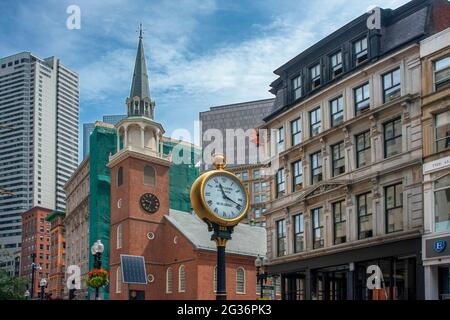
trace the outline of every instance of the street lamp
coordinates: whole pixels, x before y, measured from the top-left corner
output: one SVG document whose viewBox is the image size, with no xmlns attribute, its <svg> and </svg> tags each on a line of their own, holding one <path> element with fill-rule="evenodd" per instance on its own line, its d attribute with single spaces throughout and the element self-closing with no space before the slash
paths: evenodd
<svg viewBox="0 0 450 320">
<path fill-rule="evenodd" d="M 96 269 L 100 269 L 101 267 L 102 262 L 101 261 L 101 256 L 104 250 L 104 246 L 101 242 L 101 240 L 97 240 L 92 246 L 91 248 L 91 252 L 94 257 L 94 268 Z M 95 289 L 95 300 L 98 300 L 99 296 L 99 289 L 97 286 Z"/>
<path fill-rule="evenodd" d="M 48 281 L 44 278 L 43 277 L 40 281 L 41 295 L 41 300 L 44 300 L 45 289 L 48 283 Z"/>
<path fill-rule="evenodd" d="M 263 287 L 265 280 L 268 278 L 268 274 L 266 268 L 268 264 L 268 260 L 267 257 L 262 257 L 258 255 L 256 259 L 255 260 L 255 265 L 257 273 L 257 280 L 260 284 L 260 294 L 261 300 L 263 297 Z"/>
</svg>

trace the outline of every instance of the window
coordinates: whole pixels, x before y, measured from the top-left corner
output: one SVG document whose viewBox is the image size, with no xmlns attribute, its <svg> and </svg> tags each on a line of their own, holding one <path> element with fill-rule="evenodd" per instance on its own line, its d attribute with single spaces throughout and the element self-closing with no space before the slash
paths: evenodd
<svg viewBox="0 0 450 320">
<path fill-rule="evenodd" d="M 147 185 L 155 186 L 156 182 L 155 169 L 151 166 L 146 165 L 144 168 L 144 184 Z"/>
<path fill-rule="evenodd" d="M 116 249 L 121 249 L 122 247 L 122 226 L 120 223 L 117 227 L 116 234 Z"/>
<path fill-rule="evenodd" d="M 443 231 L 450 230 L 450 174 L 447 175 L 438 179 L 434 183 L 434 212 L 435 228 L 435 232 L 439 232 Z"/>
<path fill-rule="evenodd" d="M 245 294 L 245 269 L 241 267 L 239 267 L 237 268 L 236 277 L 236 293 L 241 294 Z"/>
<path fill-rule="evenodd" d="M 322 248 L 324 245 L 324 240 L 323 227 L 324 225 L 323 216 L 321 212 L 323 208 L 319 207 L 321 208 L 316 208 L 311 211 L 311 213 L 313 221 L 312 225 L 313 229 L 313 249 Z"/>
<path fill-rule="evenodd" d="M 281 128 L 278 128 L 276 137 L 277 139 L 277 152 L 279 153 L 283 151 L 284 151 L 284 135 L 285 135 L 284 131 L 284 127 L 279 127 Z"/>
<path fill-rule="evenodd" d="M 358 239 L 363 239 L 368 238 L 373 236 L 372 227 L 372 196 L 370 192 L 356 196 L 357 203 L 358 223 Z"/>
<path fill-rule="evenodd" d="M 344 147 L 344 143 L 343 141 L 339 143 L 332 146 L 331 145 L 332 157 L 332 173 L 333 177 L 341 174 L 345 173 L 345 164 L 344 151 L 345 151 Z"/>
<path fill-rule="evenodd" d="M 312 185 L 321 181 L 322 181 L 322 164 L 321 153 L 320 151 L 313 154 L 311 154 L 311 185 Z"/>
<path fill-rule="evenodd" d="M 330 106 L 331 122 L 331 126 L 334 127 L 342 123 L 343 121 L 343 97 L 341 96 L 337 98 L 330 101 Z"/>
<path fill-rule="evenodd" d="M 386 103 L 400 96 L 400 70 L 398 67 L 397 69 L 390 72 L 382 76 L 383 84 L 383 102 Z"/>
<path fill-rule="evenodd" d="M 117 175 L 117 186 L 121 186 L 123 183 L 123 168 L 121 167 L 119 167 Z"/>
<path fill-rule="evenodd" d="M 179 280 L 178 291 L 181 292 L 185 292 L 186 287 L 185 270 L 185 266 L 183 265 L 182 264 L 179 268 Z"/>
<path fill-rule="evenodd" d="M 384 124 L 384 154 L 385 158 L 401 153 L 402 149 L 402 138 L 401 117 L 396 119 L 388 122 Z"/>
<path fill-rule="evenodd" d="M 282 256 L 286 255 L 286 223 L 284 219 L 276 222 L 277 230 L 277 256 Z"/>
<path fill-rule="evenodd" d="M 367 59 L 368 55 L 367 44 L 367 37 L 365 37 L 361 39 L 354 42 L 353 45 L 354 50 L 355 64 L 357 65 L 363 62 Z"/>
<path fill-rule="evenodd" d="M 343 69 L 342 60 L 342 53 L 343 52 L 339 51 L 338 52 L 332 55 L 331 54 L 330 60 L 332 77 L 334 78 L 335 77 L 342 73 Z"/>
<path fill-rule="evenodd" d="M 302 96 L 302 81 L 301 76 L 295 77 L 297 78 L 292 79 L 292 85 L 293 95 L 294 101 L 298 99 Z"/>
<path fill-rule="evenodd" d="M 321 81 L 320 78 L 321 75 L 320 64 L 318 64 L 310 68 L 311 86 L 312 89 L 314 89 L 320 86 Z"/>
<path fill-rule="evenodd" d="M 116 272 L 116 293 L 121 293 L 121 289 L 122 277 L 121 268 L 119 267 L 117 267 Z"/>
<path fill-rule="evenodd" d="M 254 170 L 253 171 L 253 179 L 259 179 L 261 176 L 261 170 L 257 169 L 256 169 Z"/>
<path fill-rule="evenodd" d="M 317 108 L 309 112 L 310 124 L 310 136 L 313 137 L 320 133 L 321 131 L 321 120 L 320 107 L 317 107 Z"/>
<path fill-rule="evenodd" d="M 247 181 L 248 179 L 248 171 L 243 171 L 241 174 L 242 179 L 243 181 Z"/>
<path fill-rule="evenodd" d="M 356 164 L 357 168 L 364 166 L 370 163 L 371 161 L 371 150 L 370 131 L 367 131 L 355 136 L 356 142 Z"/>
<path fill-rule="evenodd" d="M 296 120 L 291 121 L 291 143 L 293 147 L 301 142 L 301 118 L 294 119 Z"/>
<path fill-rule="evenodd" d="M 303 182 L 302 165 L 302 161 L 300 160 L 293 162 L 292 166 L 293 178 L 293 191 L 296 191 L 302 188 Z"/>
<path fill-rule="evenodd" d="M 435 117 L 435 121 L 436 149 L 436 153 L 450 148 L 450 111 L 446 111 L 436 115 Z"/>
<path fill-rule="evenodd" d="M 385 196 L 386 218 L 386 232 L 389 233 L 403 230 L 403 211 L 402 207 L 403 195 L 403 191 L 402 182 L 385 188 Z"/>
<path fill-rule="evenodd" d="M 439 90 L 438 89 L 448 85 L 450 82 L 450 56 L 441 59 L 434 62 L 434 76 L 435 90 Z"/>
<path fill-rule="evenodd" d="M 361 86 L 354 89 L 355 110 L 355 114 L 356 116 L 361 114 L 364 110 L 366 110 L 370 108 L 370 98 L 369 87 L 369 83 L 366 83 Z"/>
<path fill-rule="evenodd" d="M 298 214 L 294 216 L 294 251 L 295 253 L 302 252 L 304 249 L 304 219 L 303 214 Z"/>
<path fill-rule="evenodd" d="M 282 168 L 277 171 L 276 177 L 277 185 L 276 183 L 277 188 L 276 189 L 277 193 L 276 196 L 279 197 L 284 195 L 285 193 L 285 175 L 284 168 Z"/>
<path fill-rule="evenodd" d="M 172 293 L 173 289 L 173 276 L 172 269 L 170 266 L 166 271 L 166 293 Z"/>
<path fill-rule="evenodd" d="M 334 244 L 338 244 L 345 243 L 346 241 L 346 216 L 345 201 L 340 201 L 332 204 L 333 215 L 334 229 Z"/>
</svg>

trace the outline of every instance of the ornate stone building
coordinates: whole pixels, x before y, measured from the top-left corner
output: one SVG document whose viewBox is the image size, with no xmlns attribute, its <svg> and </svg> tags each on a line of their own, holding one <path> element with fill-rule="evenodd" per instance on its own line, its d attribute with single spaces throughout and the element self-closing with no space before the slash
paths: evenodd
<svg viewBox="0 0 450 320">
<path fill-rule="evenodd" d="M 422 104 L 423 146 L 424 230 L 422 249 L 425 275 L 425 299 L 450 299 L 450 27 L 442 31 L 421 41 L 420 48 L 422 67 Z M 447 9 L 447 17 L 450 16 L 450 9 Z"/>
<path fill-rule="evenodd" d="M 86 284 L 83 280 L 86 276 L 89 270 L 89 256 L 90 252 L 89 235 L 89 202 L 90 194 L 89 171 L 89 156 L 87 156 L 67 182 L 65 186 L 66 198 L 66 214 L 64 219 L 66 248 L 66 253 L 65 266 L 76 265 L 81 268 L 81 290 L 77 290 L 76 295 L 77 299 L 83 299 L 88 295 Z M 65 286 L 65 295 L 67 298 L 69 294 L 67 286 Z"/>
<path fill-rule="evenodd" d="M 376 8 L 369 13 L 362 15 L 309 48 L 279 68 L 274 72 L 280 77 L 270 85 L 276 97 L 273 113 L 266 118 L 262 129 L 269 129 L 268 143 L 271 147 L 272 200 L 266 211 L 269 269 L 272 274 L 281 274 L 283 299 L 313 299 L 330 300 L 353 299 L 421 299 L 424 292 L 421 246 L 421 234 L 423 229 L 421 67 L 419 41 L 429 35 L 446 28 L 449 22 L 436 18 L 445 1 L 412 1 L 394 10 Z M 381 287 L 368 288 L 368 266 L 378 269 L 383 278 Z"/>
</svg>

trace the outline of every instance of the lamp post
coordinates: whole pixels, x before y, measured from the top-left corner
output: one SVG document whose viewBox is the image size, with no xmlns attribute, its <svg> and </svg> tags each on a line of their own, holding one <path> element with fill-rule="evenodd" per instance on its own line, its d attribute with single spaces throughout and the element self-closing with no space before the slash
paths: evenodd
<svg viewBox="0 0 450 320">
<path fill-rule="evenodd" d="M 31 280 L 31 284 L 30 299 L 33 299 L 34 294 L 35 278 L 35 273 L 37 269 L 42 270 L 42 267 L 39 265 L 35 263 L 36 255 L 37 254 L 33 253 L 31 255 L 32 261 L 32 265 L 31 263 L 32 269 Z"/>
<path fill-rule="evenodd" d="M 94 268 L 96 269 L 100 269 L 102 264 L 101 260 L 101 256 L 104 250 L 104 246 L 101 242 L 101 240 L 97 240 L 92 246 L 91 248 L 91 252 L 94 257 Z M 98 300 L 99 296 L 99 289 L 97 286 L 95 289 L 95 300 Z"/>
<path fill-rule="evenodd" d="M 40 299 L 43 300 L 44 300 L 45 289 L 48 283 L 48 281 L 44 278 L 43 277 L 40 281 L 41 295 Z"/>
<path fill-rule="evenodd" d="M 268 261 L 267 257 L 262 257 L 258 255 L 256 259 L 255 260 L 255 265 L 257 273 L 257 280 L 260 284 L 260 296 L 261 300 L 264 296 L 263 295 L 263 287 L 264 283 L 268 276 L 268 274 L 266 270 L 266 266 L 268 265 Z"/>
</svg>

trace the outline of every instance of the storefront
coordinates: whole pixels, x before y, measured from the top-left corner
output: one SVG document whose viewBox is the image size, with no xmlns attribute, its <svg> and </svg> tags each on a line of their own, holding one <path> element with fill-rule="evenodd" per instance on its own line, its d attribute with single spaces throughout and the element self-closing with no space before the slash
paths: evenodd
<svg viewBox="0 0 450 320">
<path fill-rule="evenodd" d="M 422 249 L 424 270 L 426 287 L 425 288 L 425 298 L 434 300 L 443 299 L 450 299 L 450 292 L 449 288 L 450 284 L 450 155 L 433 161 L 427 162 L 423 165 L 424 187 L 424 234 L 422 242 Z"/>
<path fill-rule="evenodd" d="M 388 243 L 305 259 L 300 259 L 296 261 L 271 266 L 270 273 L 281 273 L 282 299 L 291 300 L 406 300 L 423 299 L 423 270 L 421 258 L 421 241 L 420 236 L 414 238 Z M 373 274 L 368 271 L 370 266 L 378 268 L 381 272 L 380 287 L 376 288 L 367 288 L 368 278 Z"/>
<path fill-rule="evenodd" d="M 425 230 L 422 243 L 423 249 L 423 261 L 426 287 L 425 292 L 426 299 L 450 299 L 450 292 L 449 288 L 450 284 L 450 156 L 425 163 L 423 168 L 424 178 L 424 214 Z"/>
</svg>

